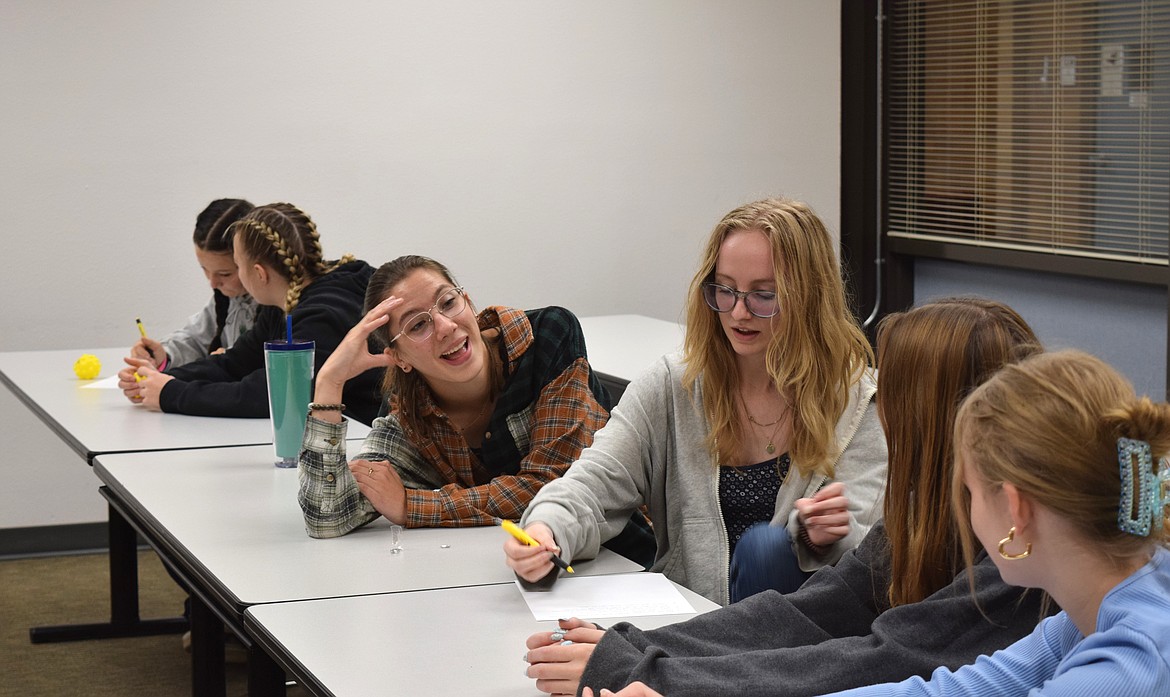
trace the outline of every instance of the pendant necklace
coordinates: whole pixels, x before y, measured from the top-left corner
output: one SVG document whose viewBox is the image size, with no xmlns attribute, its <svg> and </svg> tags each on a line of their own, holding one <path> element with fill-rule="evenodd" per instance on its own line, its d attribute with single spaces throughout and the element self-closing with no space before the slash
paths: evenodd
<svg viewBox="0 0 1170 697">
<path fill-rule="evenodd" d="M 765 448 L 766 452 L 770 455 L 774 455 L 776 450 L 774 443 L 775 438 L 782 422 L 787 411 L 782 412 L 781 416 L 774 421 L 765 424 L 758 421 L 748 412 L 745 402 L 740 392 L 739 397 L 745 413 L 752 424 L 761 428 L 766 428 L 770 426 L 775 426 Z"/>
</svg>

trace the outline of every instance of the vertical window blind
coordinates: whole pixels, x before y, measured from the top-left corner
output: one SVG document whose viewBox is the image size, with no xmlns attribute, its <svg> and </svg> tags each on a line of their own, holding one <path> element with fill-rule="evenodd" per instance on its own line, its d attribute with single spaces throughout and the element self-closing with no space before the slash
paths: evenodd
<svg viewBox="0 0 1170 697">
<path fill-rule="evenodd" d="M 1170 1 L 1080 0 L 915 0 L 887 2 L 885 98 L 888 236 L 1088 257 L 1151 264 L 1167 264 L 1170 197 Z"/>
</svg>

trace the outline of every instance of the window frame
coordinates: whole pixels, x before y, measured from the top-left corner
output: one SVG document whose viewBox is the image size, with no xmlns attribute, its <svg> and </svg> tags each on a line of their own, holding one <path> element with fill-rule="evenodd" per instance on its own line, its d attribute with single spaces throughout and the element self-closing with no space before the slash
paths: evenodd
<svg viewBox="0 0 1170 697">
<path fill-rule="evenodd" d="M 881 151 L 889 137 L 882 93 L 887 62 L 883 10 L 897 0 L 841 0 L 841 252 L 844 271 L 852 286 L 854 311 L 873 341 L 876 323 L 887 314 L 908 309 L 914 301 L 914 261 L 920 258 L 1126 282 L 1164 288 L 1167 293 L 1167 390 L 1170 394 L 1170 264 L 1134 262 L 980 246 L 932 240 L 889 236 L 887 168 Z"/>
</svg>

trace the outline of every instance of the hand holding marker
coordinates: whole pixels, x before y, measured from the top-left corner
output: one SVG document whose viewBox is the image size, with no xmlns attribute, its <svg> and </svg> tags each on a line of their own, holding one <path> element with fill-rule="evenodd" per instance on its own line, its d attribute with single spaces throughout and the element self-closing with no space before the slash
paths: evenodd
<svg viewBox="0 0 1170 697">
<path fill-rule="evenodd" d="M 525 545 L 539 547 L 541 544 L 516 525 L 509 520 L 503 519 L 498 521 L 502 528 Z M 571 566 L 556 554 L 550 553 L 550 560 L 553 564 L 569 573 L 574 573 Z"/>
<path fill-rule="evenodd" d="M 141 319 L 136 317 L 135 322 L 142 339 L 147 339 L 147 334 Z M 141 382 L 147 378 L 135 371 L 134 376 L 136 382 Z M 155 358 L 154 352 L 144 343 L 143 346 L 152 360 Z M 134 394 L 133 399 L 142 401 L 143 397 L 141 394 Z"/>
<path fill-rule="evenodd" d="M 147 334 L 143 324 L 140 318 L 136 318 L 135 322 L 142 338 L 145 339 L 147 338 Z M 153 359 L 156 358 L 152 350 L 144 345 L 149 356 Z"/>
</svg>

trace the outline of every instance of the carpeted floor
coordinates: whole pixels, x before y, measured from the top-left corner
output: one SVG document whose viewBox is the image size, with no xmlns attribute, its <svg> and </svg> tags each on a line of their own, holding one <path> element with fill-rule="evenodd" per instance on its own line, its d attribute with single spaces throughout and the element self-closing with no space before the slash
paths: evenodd
<svg viewBox="0 0 1170 697">
<path fill-rule="evenodd" d="M 191 656 L 183 651 L 179 635 L 122 639 L 109 639 L 33 645 L 29 640 L 29 628 L 34 626 L 109 621 L 108 556 L 104 553 L 0 561 L 0 695 L 47 696 L 83 695 L 91 697 L 145 695 L 162 697 L 191 695 Z M 185 593 L 170 579 L 154 551 L 139 552 L 140 613 L 143 618 L 172 617 L 182 613 Z M 229 697 L 247 695 L 246 668 L 242 665 L 227 664 L 227 693 Z"/>
</svg>

